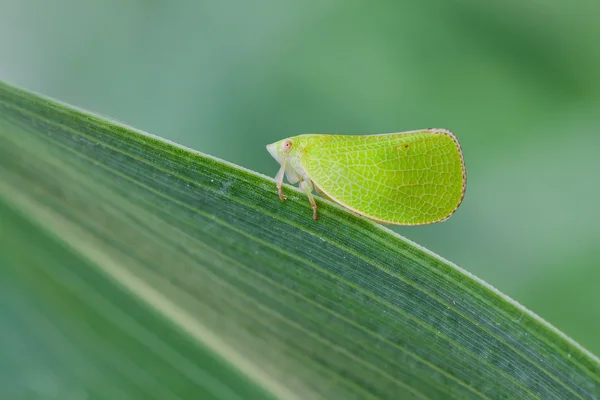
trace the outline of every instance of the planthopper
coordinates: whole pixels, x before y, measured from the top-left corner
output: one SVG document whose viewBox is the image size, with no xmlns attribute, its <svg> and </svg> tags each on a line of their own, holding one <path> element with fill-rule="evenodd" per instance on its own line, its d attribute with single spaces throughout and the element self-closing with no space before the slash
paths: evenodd
<svg viewBox="0 0 600 400">
<path fill-rule="evenodd" d="M 300 183 L 300 188 L 304 190 L 313 209 L 313 218 L 317 220 L 317 205 L 312 193 L 314 188 L 325 197 L 358 214 L 380 223 L 396 225 L 420 225 L 444 221 L 454 213 L 461 203 L 466 190 L 466 171 L 460 144 L 452 132 L 445 129 L 424 129 L 397 133 L 366 135 L 306 134 L 281 140 L 266 146 L 269 152 L 281 166 L 275 178 L 280 199 L 285 200 L 282 190 L 284 175 L 291 184 Z"/>
</svg>

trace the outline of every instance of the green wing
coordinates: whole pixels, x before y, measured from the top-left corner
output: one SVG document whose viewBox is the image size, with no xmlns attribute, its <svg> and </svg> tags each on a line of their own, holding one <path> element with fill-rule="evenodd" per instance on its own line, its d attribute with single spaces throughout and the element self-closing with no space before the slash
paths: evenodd
<svg viewBox="0 0 600 400">
<path fill-rule="evenodd" d="M 354 136 L 332 135 L 315 135 L 303 152 L 301 164 L 319 190 L 336 202 L 360 214 L 383 223 L 406 225 L 428 224 L 446 219 L 458 208 L 464 195 L 466 180 L 464 164 L 461 149 L 454 135 L 450 131 L 434 129 L 381 135 Z"/>
</svg>

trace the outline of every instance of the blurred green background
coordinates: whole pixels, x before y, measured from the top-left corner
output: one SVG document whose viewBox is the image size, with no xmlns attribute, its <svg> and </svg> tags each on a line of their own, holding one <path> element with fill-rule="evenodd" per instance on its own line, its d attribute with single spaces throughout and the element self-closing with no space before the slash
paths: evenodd
<svg viewBox="0 0 600 400">
<path fill-rule="evenodd" d="M 600 3 L 596 1 L 515 1 L 439 0 L 371 2 L 307 0 L 299 2 L 276 0 L 235 1 L 63 0 L 0 0 L 0 79 L 119 120 L 198 150 L 274 177 L 278 166 L 265 150 L 266 143 L 301 133 L 381 133 L 432 127 L 452 128 L 461 142 L 467 163 L 468 187 L 465 202 L 448 222 L 423 227 L 393 229 L 465 268 L 542 316 L 596 354 L 600 353 L 600 237 L 598 201 L 600 197 Z"/>
</svg>

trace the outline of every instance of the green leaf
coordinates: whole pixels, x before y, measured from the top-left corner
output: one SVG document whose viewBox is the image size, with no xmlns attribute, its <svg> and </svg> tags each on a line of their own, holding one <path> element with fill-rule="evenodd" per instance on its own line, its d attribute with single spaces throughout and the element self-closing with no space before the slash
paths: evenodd
<svg viewBox="0 0 600 400">
<path fill-rule="evenodd" d="M 279 201 L 273 180 L 147 134 L 0 83 L 0 398 L 29 398 L 92 399 L 249 398 L 324 399 L 489 398 L 590 399 L 600 397 L 600 360 L 531 312 L 458 267 L 381 226 L 358 217 L 324 200 L 319 200 L 320 221 L 314 222 L 305 195 L 287 186 L 288 202 Z"/>
</svg>

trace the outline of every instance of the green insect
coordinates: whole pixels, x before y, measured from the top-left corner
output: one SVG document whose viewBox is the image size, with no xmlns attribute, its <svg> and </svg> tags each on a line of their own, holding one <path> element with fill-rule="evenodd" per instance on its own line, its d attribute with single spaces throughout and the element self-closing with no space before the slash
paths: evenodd
<svg viewBox="0 0 600 400">
<path fill-rule="evenodd" d="M 313 218 L 317 220 L 317 206 L 312 193 L 313 188 L 326 197 L 356 213 L 380 223 L 398 225 L 420 225 L 444 221 L 452 215 L 462 202 L 466 187 L 466 172 L 461 147 L 453 133 L 444 129 L 425 129 L 414 131 L 373 135 L 343 135 L 305 134 L 289 138 L 267 145 L 267 150 L 281 166 L 275 178 L 280 199 L 285 200 L 282 190 L 284 174 L 292 185 L 300 181 L 300 188 L 304 190 L 313 209 Z"/>
</svg>

